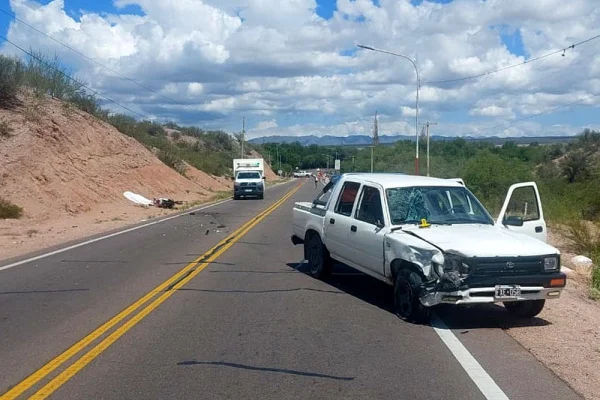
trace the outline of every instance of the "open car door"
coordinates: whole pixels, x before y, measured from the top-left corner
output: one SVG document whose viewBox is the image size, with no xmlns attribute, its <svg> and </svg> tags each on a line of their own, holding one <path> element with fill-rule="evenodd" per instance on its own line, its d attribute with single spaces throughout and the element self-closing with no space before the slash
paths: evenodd
<svg viewBox="0 0 600 400">
<path fill-rule="evenodd" d="M 507 227 L 508 229 L 523 233 L 540 240 L 546 242 L 547 236 L 546 221 L 545 223 L 539 192 L 535 182 L 527 182 L 512 185 L 509 190 L 502 208 L 497 220 L 497 224 Z"/>
</svg>

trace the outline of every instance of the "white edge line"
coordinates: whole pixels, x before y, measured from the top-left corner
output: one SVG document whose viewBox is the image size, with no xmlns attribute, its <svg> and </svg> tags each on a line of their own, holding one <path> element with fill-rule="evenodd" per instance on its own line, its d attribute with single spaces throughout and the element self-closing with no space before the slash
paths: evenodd
<svg viewBox="0 0 600 400">
<path fill-rule="evenodd" d="M 431 321 L 431 325 L 435 331 L 463 368 L 485 397 L 487 400 L 510 400 L 507 396 L 460 341 L 438 316 L 434 316 Z"/>
<path fill-rule="evenodd" d="M 96 242 L 123 234 L 174 219 L 190 213 L 191 212 L 199 211 L 232 201 L 232 199 L 231 198 L 196 208 L 189 209 L 184 211 L 179 214 L 161 219 L 142 225 L 130 228 L 107 235 L 92 239 L 50 252 L 6 265 L 0 267 L 0 271 L 6 270 L 12 268 L 34 261 L 35 261 L 68 251 L 80 247 Z M 274 184 L 273 186 L 266 188 L 267 191 L 273 188 L 290 182 L 290 181 Z"/>
</svg>

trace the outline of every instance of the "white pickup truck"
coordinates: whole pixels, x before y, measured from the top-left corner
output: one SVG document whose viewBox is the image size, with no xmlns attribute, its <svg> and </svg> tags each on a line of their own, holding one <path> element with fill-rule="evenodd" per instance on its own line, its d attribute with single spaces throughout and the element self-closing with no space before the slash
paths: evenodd
<svg viewBox="0 0 600 400">
<path fill-rule="evenodd" d="M 546 243 L 546 226 L 537 185 L 532 182 L 512 185 L 496 222 L 460 179 L 443 179 L 397 174 L 344 174 L 333 183 L 328 184 L 312 203 L 298 201 L 293 210 L 293 244 L 304 244 L 305 258 L 314 277 L 323 278 L 330 274 L 334 260 L 347 265 L 394 286 L 395 313 L 406 320 L 427 321 L 431 307 L 441 303 L 456 304 L 496 303 L 501 301 L 510 313 L 519 317 L 533 317 L 541 311 L 547 299 L 559 298 L 567 278 L 560 270 L 560 252 Z"/>
</svg>

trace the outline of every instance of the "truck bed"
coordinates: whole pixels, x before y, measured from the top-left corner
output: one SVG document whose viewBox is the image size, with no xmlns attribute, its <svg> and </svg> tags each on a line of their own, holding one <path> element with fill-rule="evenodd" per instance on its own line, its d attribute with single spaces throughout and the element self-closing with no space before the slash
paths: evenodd
<svg viewBox="0 0 600 400">
<path fill-rule="evenodd" d="M 325 215 L 325 209 L 321 206 L 316 206 L 309 202 L 296 202 L 293 211 L 293 235 L 300 239 L 304 239 L 305 235 L 307 229 L 314 229 L 320 232 L 323 225 L 323 219 Z"/>
</svg>

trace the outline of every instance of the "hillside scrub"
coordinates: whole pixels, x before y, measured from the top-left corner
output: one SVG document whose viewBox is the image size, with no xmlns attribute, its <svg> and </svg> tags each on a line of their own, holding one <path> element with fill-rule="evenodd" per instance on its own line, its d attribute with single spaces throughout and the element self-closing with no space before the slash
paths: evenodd
<svg viewBox="0 0 600 400">
<path fill-rule="evenodd" d="M 19 103 L 19 95 L 32 96 L 38 99 L 48 96 L 59 99 L 112 125 L 124 134 L 133 137 L 149 149 L 156 151 L 160 160 L 180 173 L 185 174 L 184 160 L 198 169 L 210 174 L 219 176 L 231 174 L 231 159 L 238 155 L 239 145 L 234 137 L 221 130 L 210 130 L 206 131 L 196 127 L 181 127 L 174 123 L 165 124 L 165 126 L 180 131 L 174 136 L 178 139 L 185 135 L 198 139 L 196 142 L 178 141 L 174 144 L 167 136 L 162 125 L 147 121 L 139 121 L 129 116 L 121 114 L 111 114 L 103 108 L 95 94 L 89 92 L 81 81 L 74 77 L 72 73 L 63 67 L 58 57 L 50 58 L 41 53 L 32 52 L 32 55 L 24 60 L 0 55 L 0 107 L 9 107 Z M 23 111 L 29 121 L 39 117 L 35 100 Z M 0 127 L 3 138 L 9 136 L 11 132 L 5 123 Z M 247 145 L 248 152 L 252 149 L 252 145 Z"/>
<path fill-rule="evenodd" d="M 494 215 L 499 211 L 510 184 L 532 180 L 537 183 L 541 194 L 546 219 L 555 223 L 566 223 L 583 218 L 596 221 L 600 221 L 600 133 L 587 129 L 567 144 L 558 143 L 547 145 L 532 144 L 527 146 L 519 146 L 509 141 L 500 147 L 486 142 L 470 142 L 464 139 L 437 140 L 431 142 L 430 156 L 431 176 L 446 178 L 462 177 L 467 185 Z M 275 158 L 278 152 L 281 159 L 281 169 L 289 173 L 296 169 L 326 168 L 329 157 L 329 167 L 333 169 L 333 160 L 336 154 L 341 160 L 341 172 L 370 171 L 371 153 L 369 148 L 302 146 L 298 143 L 280 144 L 269 143 L 260 146 L 260 151 Z M 377 146 L 374 153 L 374 172 L 399 172 L 414 174 L 414 154 L 415 142 L 402 141 L 394 144 Z M 425 175 L 425 144 L 421 142 L 421 174 Z"/>
<path fill-rule="evenodd" d="M 17 219 L 23 216 L 23 209 L 20 207 L 0 197 L 0 219 Z"/>
</svg>

